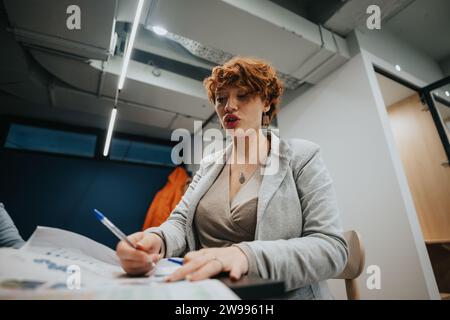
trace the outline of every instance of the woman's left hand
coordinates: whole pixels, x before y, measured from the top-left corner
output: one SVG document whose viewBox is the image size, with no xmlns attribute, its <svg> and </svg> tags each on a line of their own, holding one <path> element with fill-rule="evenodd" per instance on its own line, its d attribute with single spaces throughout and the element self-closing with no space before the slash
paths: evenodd
<svg viewBox="0 0 450 320">
<path fill-rule="evenodd" d="M 248 270 L 248 263 L 246 255 L 236 245 L 224 248 L 209 248 L 187 253 L 184 257 L 183 266 L 167 277 L 165 281 L 176 281 L 184 279 L 191 281 L 206 279 L 214 276 L 222 272 L 229 272 L 229 275 L 232 280 L 236 280 L 240 279 L 242 275 L 246 274 Z"/>
</svg>

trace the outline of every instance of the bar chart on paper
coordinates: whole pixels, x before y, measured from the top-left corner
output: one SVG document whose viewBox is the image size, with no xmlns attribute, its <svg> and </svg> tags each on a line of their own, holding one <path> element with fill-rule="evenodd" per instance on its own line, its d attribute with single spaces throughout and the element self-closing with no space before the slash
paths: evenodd
<svg viewBox="0 0 450 320">
<path fill-rule="evenodd" d="M 81 235 L 60 229 L 42 227 L 38 227 L 25 245 L 20 249 L 0 249 L 0 299 L 165 299 L 228 299 L 233 300 L 238 298 L 228 287 L 218 280 L 206 280 L 194 282 L 183 281 L 172 283 L 164 283 L 163 278 L 181 266 L 166 259 L 160 260 L 150 274 L 144 277 L 127 277 L 122 269 L 114 251 L 107 247 Z M 80 270 L 80 289 L 69 289 L 68 280 L 73 275 L 70 269 L 75 266 Z"/>
</svg>

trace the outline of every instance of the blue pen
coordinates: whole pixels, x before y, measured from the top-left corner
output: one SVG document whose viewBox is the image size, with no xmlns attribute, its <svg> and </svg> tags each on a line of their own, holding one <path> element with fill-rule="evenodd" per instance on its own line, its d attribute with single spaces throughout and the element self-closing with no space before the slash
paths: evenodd
<svg viewBox="0 0 450 320">
<path fill-rule="evenodd" d="M 98 220 L 103 224 L 120 240 L 122 240 L 129 244 L 132 248 L 138 249 L 126 236 L 122 231 L 118 228 L 97 209 L 94 209 L 94 211 Z"/>
<path fill-rule="evenodd" d="M 183 265 L 183 259 L 169 258 L 168 257 L 168 261 L 181 265 Z"/>
</svg>

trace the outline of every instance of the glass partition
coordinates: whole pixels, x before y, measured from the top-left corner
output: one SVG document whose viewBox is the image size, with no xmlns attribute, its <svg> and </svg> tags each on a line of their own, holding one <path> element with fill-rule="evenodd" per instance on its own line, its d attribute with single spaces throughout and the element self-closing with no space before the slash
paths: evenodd
<svg viewBox="0 0 450 320">
<path fill-rule="evenodd" d="M 443 145 L 447 156 L 446 165 L 450 165 L 450 77 L 447 77 L 423 88 L 424 99 L 425 98 L 428 105 Z"/>
</svg>

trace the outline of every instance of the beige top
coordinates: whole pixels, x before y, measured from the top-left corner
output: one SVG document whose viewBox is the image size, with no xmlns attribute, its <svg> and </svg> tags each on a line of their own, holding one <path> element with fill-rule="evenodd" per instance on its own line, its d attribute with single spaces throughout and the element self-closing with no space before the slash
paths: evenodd
<svg viewBox="0 0 450 320">
<path fill-rule="evenodd" d="M 224 247 L 244 241 L 253 241 L 255 235 L 258 194 L 262 179 L 259 167 L 239 190 L 231 201 L 229 201 L 229 188 L 230 164 L 225 164 L 221 172 L 214 183 L 201 199 L 198 204 L 194 218 L 194 226 L 197 232 L 199 244 L 201 248 L 215 247 Z"/>
</svg>

